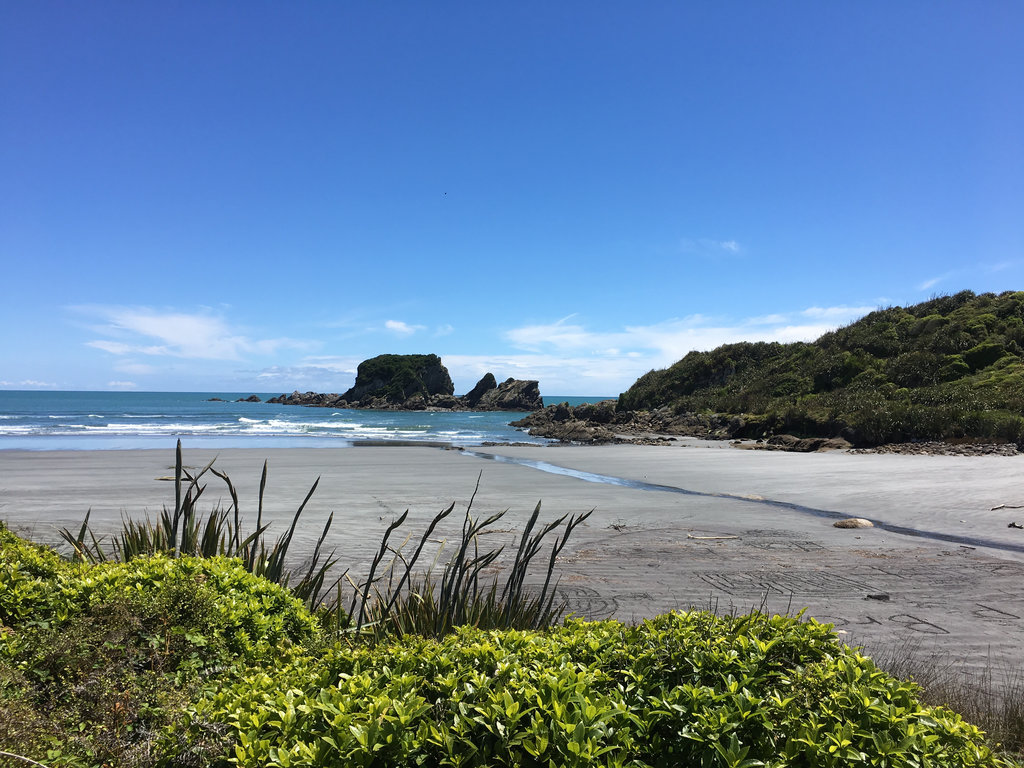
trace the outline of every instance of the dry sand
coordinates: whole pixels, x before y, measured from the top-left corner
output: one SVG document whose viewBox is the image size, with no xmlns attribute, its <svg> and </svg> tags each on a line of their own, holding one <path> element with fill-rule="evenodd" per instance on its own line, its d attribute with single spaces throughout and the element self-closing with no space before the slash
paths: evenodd
<svg viewBox="0 0 1024 768">
<path fill-rule="evenodd" d="M 509 544 L 540 499 L 545 519 L 594 510 L 592 517 L 575 533 L 562 558 L 560 590 L 572 609 L 584 617 L 632 620 L 691 606 L 743 611 L 763 605 L 775 613 L 800 610 L 843 631 L 845 640 L 880 655 L 893 648 L 915 648 L 922 657 L 936 652 L 975 668 L 991 664 L 999 671 L 1017 669 L 1024 640 L 1024 531 L 1007 528 L 1007 522 L 1024 519 L 1024 510 L 989 510 L 999 504 L 1024 504 L 1024 457 L 969 457 L 782 453 L 733 450 L 719 444 L 684 441 L 683 446 L 491 447 L 470 452 L 422 447 L 186 450 L 186 463 L 199 468 L 214 457 L 237 485 L 244 518 L 253 525 L 260 472 L 265 457 L 270 467 L 265 513 L 280 533 L 317 475 L 321 482 L 304 515 L 297 545 L 310 551 L 330 511 L 336 515 L 330 545 L 356 574 L 365 569 L 387 525 L 407 508 L 411 513 L 404 529 L 417 534 L 438 511 L 454 502 L 462 512 L 482 472 L 474 508 L 479 515 L 509 509 L 486 543 Z M 173 473 L 173 450 L 160 451 L 0 452 L 0 519 L 36 540 L 57 543 L 59 527 L 77 527 L 88 508 L 97 533 L 114 532 L 123 514 L 138 516 L 173 503 L 173 483 L 155 479 Z M 883 527 L 843 530 L 831 526 L 837 516 L 867 517 Z M 227 500 L 222 482 L 212 477 L 203 499 Z"/>
</svg>

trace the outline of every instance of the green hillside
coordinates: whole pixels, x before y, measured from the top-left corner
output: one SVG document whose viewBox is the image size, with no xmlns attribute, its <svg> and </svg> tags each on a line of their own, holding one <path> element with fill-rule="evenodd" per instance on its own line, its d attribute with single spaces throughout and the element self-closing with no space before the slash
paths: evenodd
<svg viewBox="0 0 1024 768">
<path fill-rule="evenodd" d="M 708 352 L 692 352 L 669 368 L 647 373 L 619 398 L 619 411 L 647 410 L 668 407 L 677 412 L 701 412 L 744 415 L 743 436 L 759 436 L 769 431 L 815 436 L 842 435 L 861 445 L 917 439 L 978 438 L 1024 442 L 1024 292 L 984 293 L 965 291 L 912 306 L 881 309 L 812 343 L 742 343 L 726 345 Z"/>
</svg>

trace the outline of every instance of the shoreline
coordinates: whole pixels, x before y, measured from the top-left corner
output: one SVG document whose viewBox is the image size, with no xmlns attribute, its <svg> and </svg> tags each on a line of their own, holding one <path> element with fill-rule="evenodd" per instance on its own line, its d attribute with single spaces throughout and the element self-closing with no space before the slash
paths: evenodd
<svg viewBox="0 0 1024 768">
<path fill-rule="evenodd" d="M 440 447 L 362 445 L 359 450 L 270 448 L 184 449 L 185 464 L 201 469 L 212 457 L 237 487 L 243 520 L 253 526 L 260 472 L 265 458 L 269 466 L 264 514 L 273 535 L 281 533 L 317 476 L 321 482 L 302 517 L 294 547 L 310 552 L 330 512 L 336 520 L 326 543 L 355 574 L 365 569 L 387 525 L 408 509 L 410 514 L 403 531 L 416 537 L 435 514 L 454 502 L 459 523 L 479 478 L 473 512 L 477 517 L 509 510 L 486 543 L 510 544 L 540 500 L 542 521 L 595 509 L 593 516 L 574 533 L 559 563 L 561 597 L 583 618 L 637 620 L 675 609 L 710 606 L 722 610 L 808 611 L 808 615 L 837 626 L 846 641 L 873 649 L 914 641 L 925 652 L 948 652 L 972 665 L 1014 663 L 1024 640 L 1024 601 L 1016 590 L 1024 574 L 1024 552 L 957 543 L 956 537 L 982 539 L 1008 546 L 1024 545 L 1024 531 L 1007 528 L 1007 521 L 1024 518 L 1024 511 L 991 507 L 1024 503 L 1021 457 L 967 457 L 723 450 L 730 444 L 691 442 L 685 448 L 624 445 L 594 446 L 479 446 L 467 451 Z M 15 531 L 43 543 L 57 544 L 62 526 L 77 530 L 88 508 L 95 533 L 108 536 L 120 527 L 122 513 L 138 518 L 173 503 L 173 483 L 157 480 L 173 473 L 173 443 L 160 450 L 0 451 L 0 517 Z M 797 507 L 872 519 L 885 524 L 954 537 L 950 542 L 885 529 L 839 530 L 831 518 L 806 514 Z M 224 483 L 211 477 L 200 507 L 229 500 Z M 581 473 L 610 477 L 617 482 L 586 482 Z M 543 472 L 523 462 L 544 462 L 556 470 Z"/>
</svg>

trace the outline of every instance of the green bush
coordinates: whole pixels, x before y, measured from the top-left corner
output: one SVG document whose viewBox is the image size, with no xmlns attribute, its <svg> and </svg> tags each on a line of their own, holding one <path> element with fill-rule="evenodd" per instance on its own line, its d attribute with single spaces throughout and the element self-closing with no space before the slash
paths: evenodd
<svg viewBox="0 0 1024 768">
<path fill-rule="evenodd" d="M 152 765 L 152 745 L 156 734 L 208 688 L 213 689 L 255 664 L 274 666 L 318 639 L 319 627 L 302 603 L 283 588 L 246 571 L 239 560 L 158 556 L 92 565 L 62 561 L 54 552 L 25 542 L 0 524 L 0 746 L 53 765 Z"/>
<path fill-rule="evenodd" d="M 637 626 L 576 620 L 546 630 L 485 630 L 463 627 L 441 638 L 346 635 L 346 642 L 329 642 L 314 616 L 285 589 L 247 571 L 237 559 L 156 556 L 91 565 L 61 561 L 53 552 L 27 543 L 0 526 L 0 635 L 0 747 L 55 766 L 442 766 L 849 766 L 1000 766 L 978 730 L 947 709 L 923 706 L 916 686 L 879 671 L 871 660 L 842 646 L 829 626 L 790 617 L 726 616 L 697 612 L 665 615 Z"/>
<path fill-rule="evenodd" d="M 247 676 L 204 700 L 165 736 L 166 766 L 177 765 L 175 753 L 196 757 L 191 745 L 209 741 L 209 733 L 226 734 L 232 748 L 225 756 L 204 755 L 210 765 L 267 766 L 668 766 L 999 766 L 978 730 L 947 709 L 921 706 L 917 687 L 880 672 L 871 660 L 841 646 L 829 626 L 791 618 L 761 616 L 717 617 L 705 612 L 667 614 L 632 628 L 616 622 L 573 622 L 545 631 L 484 631 L 464 628 L 439 641 L 410 636 L 371 647 L 337 647 L 324 656 Z"/>
<path fill-rule="evenodd" d="M 239 560 L 220 558 L 172 558 L 162 555 L 135 559 L 126 563 L 60 564 L 49 577 L 33 575 L 13 561 L 26 549 L 17 547 L 13 554 L 4 545 L 0 550 L 0 615 L 11 630 L 5 634 L 9 652 L 17 652 L 17 639 L 26 636 L 22 629 L 59 627 L 102 606 L 117 602 L 130 606 L 137 600 L 164 601 L 169 610 L 176 610 L 174 597 L 188 596 L 193 603 L 205 603 L 203 631 L 223 642 L 228 653 L 248 660 L 265 659 L 283 642 L 292 644 L 306 640 L 316 631 L 316 621 L 301 603 L 284 588 L 246 572 Z M 198 616 L 182 616 L 186 625 L 193 626 Z"/>
</svg>

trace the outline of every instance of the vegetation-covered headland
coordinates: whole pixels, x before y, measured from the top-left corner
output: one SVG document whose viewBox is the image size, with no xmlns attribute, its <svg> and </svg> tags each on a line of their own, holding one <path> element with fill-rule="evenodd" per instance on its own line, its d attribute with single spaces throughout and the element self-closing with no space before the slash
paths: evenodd
<svg viewBox="0 0 1024 768">
<path fill-rule="evenodd" d="M 880 309 L 847 326 L 828 333 L 811 343 L 735 343 L 704 352 L 694 351 L 667 369 L 651 371 L 638 379 L 606 413 L 541 412 L 522 422 L 545 435 L 544 423 L 556 424 L 545 433 L 558 437 L 558 425 L 573 421 L 580 440 L 586 440 L 588 421 L 598 439 L 608 440 L 613 433 L 631 430 L 726 438 L 758 438 L 785 433 L 802 437 L 842 438 L 859 447 L 918 440 L 974 439 L 1024 444 L 1024 292 L 984 293 L 965 291 L 911 306 Z"/>
<path fill-rule="evenodd" d="M 842 645 L 830 627 L 809 619 L 763 615 L 719 616 L 703 611 L 672 613 L 632 626 L 613 621 L 559 620 L 545 596 L 556 557 L 581 517 L 540 525 L 536 509 L 506 562 L 477 538 L 500 514 L 478 521 L 467 511 L 448 562 L 424 574 L 412 567 L 452 509 L 445 510 L 430 524 L 411 554 L 388 542 L 405 517 L 390 526 L 367 578 L 351 584 L 353 601 L 321 600 L 332 589 L 316 578 L 317 556 L 293 579 L 266 564 L 278 560 L 289 533 L 270 546 L 260 530 L 242 538 L 237 506 L 196 515 L 201 476 L 184 472 L 178 457 L 175 507 L 156 522 L 126 523 L 115 548 L 92 537 L 86 526 L 65 536 L 80 556 L 71 560 L 0 529 L 0 765 L 87 766 L 660 766 L 988 766 L 1017 765 L 950 709 L 922 704 L 920 688 L 879 670 L 872 660 Z M 540 551 L 550 552 L 543 588 L 527 588 L 526 567 Z"/>
</svg>

